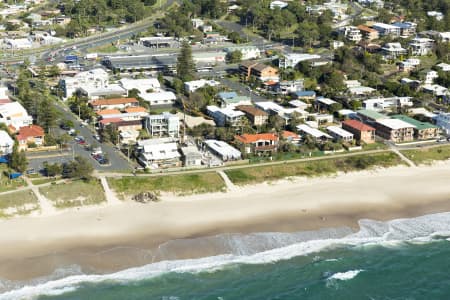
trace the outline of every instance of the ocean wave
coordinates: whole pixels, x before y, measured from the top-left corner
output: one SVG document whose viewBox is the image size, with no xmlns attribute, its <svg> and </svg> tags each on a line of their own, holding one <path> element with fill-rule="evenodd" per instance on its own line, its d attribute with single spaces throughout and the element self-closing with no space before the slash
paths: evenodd
<svg viewBox="0 0 450 300">
<path fill-rule="evenodd" d="M 224 267 L 236 264 L 265 264 L 290 259 L 294 257 L 319 252 L 326 249 L 342 246 L 389 245 L 399 245 L 403 242 L 434 242 L 438 236 L 449 236 L 444 234 L 450 232 L 450 213 L 441 213 L 410 219 L 400 219 L 384 222 L 369 220 L 363 220 L 359 221 L 360 229 L 357 233 L 348 233 L 342 237 L 342 231 L 329 231 L 323 230 L 314 238 L 314 234 L 296 233 L 266 233 L 247 235 L 223 235 L 207 238 L 214 240 L 224 247 L 228 247 L 230 254 L 225 254 L 194 259 L 168 260 L 158 262 L 105 275 L 74 275 L 33 285 L 24 286 L 7 292 L 0 295 L 0 299 L 4 300 L 17 299 L 34 299 L 42 295 L 56 295 L 72 291 L 87 283 L 92 284 L 110 282 L 117 284 L 125 284 L 129 282 L 152 278 L 169 272 L 194 273 L 219 270 Z M 336 279 L 354 277 L 356 270 L 330 276 L 341 277 Z M 187 246 L 186 241 L 179 240 L 180 245 Z M 168 244 L 161 248 L 168 250 Z"/>
<path fill-rule="evenodd" d="M 358 269 L 360 270 L 352 270 L 345 272 L 339 272 L 334 274 L 330 276 L 327 280 L 339 280 L 344 281 L 352 279 L 358 275 L 359 273 L 363 271 L 364 270 Z"/>
</svg>

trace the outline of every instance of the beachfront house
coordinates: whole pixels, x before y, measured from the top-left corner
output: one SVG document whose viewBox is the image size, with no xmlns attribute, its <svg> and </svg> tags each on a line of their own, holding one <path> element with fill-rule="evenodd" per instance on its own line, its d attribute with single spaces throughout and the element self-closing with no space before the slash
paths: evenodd
<svg viewBox="0 0 450 300">
<path fill-rule="evenodd" d="M 372 127 L 361 122 L 357 120 L 346 120 L 342 122 L 342 128 L 347 131 L 352 133 L 357 141 L 359 141 L 363 142 L 367 144 L 374 143 L 375 141 L 375 128 Z"/>
<path fill-rule="evenodd" d="M 376 121 L 374 125 L 376 129 L 376 134 L 384 139 L 398 143 L 404 142 L 413 141 L 414 137 L 414 130 L 415 126 L 408 123 L 399 119 L 382 119 Z"/>
<path fill-rule="evenodd" d="M 251 154 L 249 153 L 258 154 L 270 154 L 276 152 L 277 150 L 279 138 L 276 134 L 272 133 L 262 133 L 258 134 L 246 134 L 235 136 L 235 142 L 238 147 L 242 148 L 244 153 Z"/>
<path fill-rule="evenodd" d="M 414 126 L 414 138 L 421 140 L 434 139 L 438 137 L 439 133 L 438 127 L 428 122 L 422 122 L 408 116 L 404 115 L 395 115 L 390 117 L 401 120 Z"/>
<path fill-rule="evenodd" d="M 333 125 L 334 126 L 329 126 L 326 128 L 328 132 L 333 138 L 336 141 L 348 142 L 352 142 L 354 137 L 353 133 L 350 132 L 340 127 Z"/>
<path fill-rule="evenodd" d="M 156 139 L 142 140 L 137 142 L 137 146 L 136 148 L 138 152 L 137 157 L 140 164 L 146 168 L 155 169 L 162 168 L 177 167 L 181 166 L 180 155 L 178 148 L 177 143 L 170 139 L 166 139 Z"/>
<path fill-rule="evenodd" d="M 307 136 L 309 136 L 313 138 L 316 142 L 322 142 L 324 141 L 333 139 L 333 137 L 326 133 L 316 128 L 311 127 L 305 124 L 301 124 L 296 127 L 298 132 L 303 139 Z"/>
</svg>

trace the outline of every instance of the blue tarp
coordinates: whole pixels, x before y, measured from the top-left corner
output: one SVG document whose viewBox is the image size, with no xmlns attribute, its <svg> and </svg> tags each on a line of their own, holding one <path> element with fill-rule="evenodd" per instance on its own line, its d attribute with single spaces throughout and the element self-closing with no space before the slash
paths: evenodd
<svg viewBox="0 0 450 300">
<path fill-rule="evenodd" d="M 9 161 L 8 157 L 6 156 L 0 156 L 0 163 L 8 163 Z"/>
<path fill-rule="evenodd" d="M 13 173 L 9 174 L 9 176 L 10 179 L 15 179 L 21 176 L 23 174 L 21 173 Z"/>
</svg>

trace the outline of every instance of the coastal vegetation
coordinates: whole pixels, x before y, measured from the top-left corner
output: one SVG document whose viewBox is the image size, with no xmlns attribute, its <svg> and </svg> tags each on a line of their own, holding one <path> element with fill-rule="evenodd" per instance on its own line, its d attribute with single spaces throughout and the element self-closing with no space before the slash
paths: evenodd
<svg viewBox="0 0 450 300">
<path fill-rule="evenodd" d="M 434 161 L 442 160 L 446 160 L 450 159 L 450 146 L 442 146 L 438 147 L 427 148 L 414 150 L 404 150 L 400 152 L 416 164 L 430 164 Z"/>
<path fill-rule="evenodd" d="M 383 152 L 369 155 L 359 155 L 355 156 L 325 159 L 293 163 L 287 163 L 268 166 L 263 166 L 226 170 L 225 172 L 233 183 L 240 185 L 252 184 L 270 180 L 277 180 L 292 176 L 302 176 L 311 177 L 335 174 L 339 171 L 346 172 L 371 169 L 377 167 L 389 167 L 398 165 L 402 163 L 401 159 L 394 153 L 390 152 Z"/>
<path fill-rule="evenodd" d="M 153 192 L 171 192 L 180 195 L 217 192 L 225 190 L 225 184 L 220 176 L 215 172 L 208 172 L 204 173 L 162 176 L 154 177 L 135 177 L 109 178 L 108 181 L 112 189 L 114 189 L 118 196 L 123 199 L 126 196 L 132 196 L 139 193 L 152 191 Z"/>
<path fill-rule="evenodd" d="M 15 215 L 24 215 L 28 214 L 33 211 L 39 209 L 37 198 L 34 193 L 30 189 L 25 191 L 20 191 L 12 193 L 0 195 L 0 217 L 11 217 Z"/>
<path fill-rule="evenodd" d="M 92 205 L 99 204 L 106 201 L 105 195 L 101 185 L 97 180 L 84 181 L 82 180 L 78 180 L 67 183 L 53 184 L 39 189 L 42 194 L 49 199 L 56 208 L 66 208 L 77 207 L 85 205 Z"/>
</svg>

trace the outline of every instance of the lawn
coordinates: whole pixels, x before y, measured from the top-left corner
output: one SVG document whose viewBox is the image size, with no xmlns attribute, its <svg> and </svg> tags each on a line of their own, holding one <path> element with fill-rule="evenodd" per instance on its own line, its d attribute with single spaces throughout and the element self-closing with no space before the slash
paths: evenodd
<svg viewBox="0 0 450 300">
<path fill-rule="evenodd" d="M 88 182 L 79 180 L 66 183 L 54 184 L 39 189 L 41 193 L 51 201 L 56 208 L 62 208 L 77 207 L 85 205 L 92 205 L 99 204 L 106 201 L 105 195 L 101 184 L 96 180 L 92 180 Z"/>
<path fill-rule="evenodd" d="M 8 191 L 13 190 L 19 187 L 25 186 L 27 185 L 23 178 L 21 177 L 14 179 L 9 179 L 8 174 L 8 169 L 6 165 L 4 164 L 0 164 L 0 192 Z"/>
<path fill-rule="evenodd" d="M 10 217 L 16 215 L 24 215 L 28 214 L 33 211 L 39 209 L 38 201 L 34 193 L 30 189 L 25 191 L 21 191 L 3 195 L 0 195 L 0 217 Z"/>
<path fill-rule="evenodd" d="M 388 167 L 403 164 L 401 160 L 395 153 L 388 152 L 369 155 L 359 155 L 347 157 L 335 158 L 311 161 L 292 163 L 287 162 L 282 164 L 267 166 L 252 167 L 239 169 L 226 170 L 225 172 L 234 184 L 241 185 L 256 183 L 273 180 L 277 180 L 288 177 L 295 176 L 303 176 L 310 177 L 335 174 L 339 171 L 348 172 L 369 169 L 376 167 Z"/>
<path fill-rule="evenodd" d="M 131 176 L 119 178 L 108 178 L 108 181 L 111 188 L 115 190 L 117 194 L 123 198 L 125 196 L 131 196 L 143 192 L 171 192 L 179 195 L 183 195 L 199 193 L 217 192 L 225 190 L 225 185 L 221 177 L 215 172 L 208 172 L 206 173 L 175 175 L 170 175 L 154 177 L 131 177 Z"/>
<path fill-rule="evenodd" d="M 32 183 L 35 185 L 39 185 L 55 181 L 57 180 L 57 178 L 51 177 L 37 177 L 39 178 L 34 178 L 32 179 Z"/>
<path fill-rule="evenodd" d="M 439 160 L 445 160 L 450 159 L 450 146 L 442 146 L 438 147 L 420 149 L 412 150 L 407 150 L 399 151 L 416 164 L 430 164 L 434 161 Z"/>
</svg>

